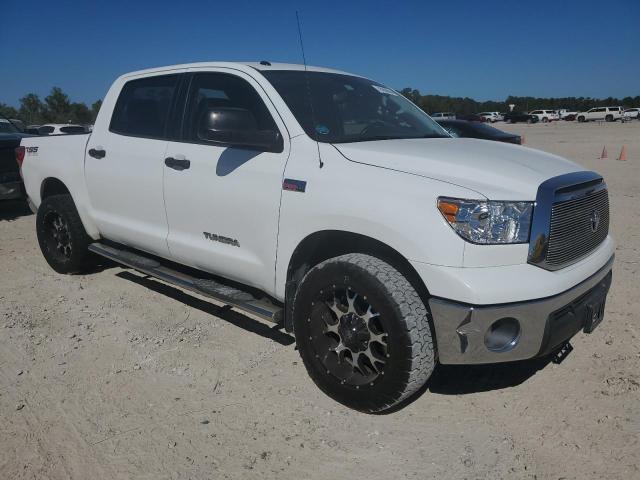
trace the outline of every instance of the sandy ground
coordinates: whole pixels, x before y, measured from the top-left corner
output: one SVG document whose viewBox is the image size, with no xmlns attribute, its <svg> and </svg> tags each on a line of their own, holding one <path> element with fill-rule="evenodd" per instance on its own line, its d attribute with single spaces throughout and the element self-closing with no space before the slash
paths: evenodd
<svg viewBox="0 0 640 480">
<path fill-rule="evenodd" d="M 116 266 L 88 276 L 59 276 L 47 267 L 37 248 L 33 217 L 17 202 L 0 204 L 0 479 L 147 479 L 296 478 L 323 479 L 368 478 L 640 479 L 640 285 L 640 121 L 629 124 L 497 125 L 526 135 L 526 145 L 569 157 L 604 174 L 611 192 L 612 230 L 618 243 L 614 280 L 604 322 L 592 336 L 578 335 L 573 342 L 575 351 L 560 365 L 540 361 L 490 367 L 439 367 L 427 390 L 409 406 L 391 415 L 371 416 L 350 411 L 324 396 L 308 378 L 290 336 L 247 316 Z M 615 161 L 623 144 L 627 146 L 627 162 Z M 610 159 L 597 159 L 604 145 Z"/>
</svg>

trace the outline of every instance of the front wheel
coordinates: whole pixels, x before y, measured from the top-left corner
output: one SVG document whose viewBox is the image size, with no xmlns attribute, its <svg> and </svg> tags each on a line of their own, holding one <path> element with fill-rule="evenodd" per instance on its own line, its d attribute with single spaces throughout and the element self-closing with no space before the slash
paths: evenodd
<svg viewBox="0 0 640 480">
<path fill-rule="evenodd" d="M 584 123 L 586 120 L 587 119 L 583 116 L 579 116 L 578 118 L 578 122 L 580 123 Z"/>
<path fill-rule="evenodd" d="M 295 298 L 293 314 L 295 336 L 300 354 L 310 376 L 320 389 L 333 399 L 351 408 L 368 413 L 381 412 L 397 405 L 420 389 L 430 377 L 435 365 L 434 350 L 428 311 L 420 297 L 408 280 L 395 268 L 378 258 L 364 254 L 347 254 L 323 262 L 310 270 L 302 280 Z"/>
<path fill-rule="evenodd" d="M 88 247 L 92 240 L 85 231 L 71 195 L 55 195 L 45 199 L 37 210 L 36 223 L 36 228 L 39 245 L 45 259 L 52 269 L 59 273 L 79 273 L 89 269 L 95 265 L 94 256 L 88 251 Z"/>
<path fill-rule="evenodd" d="M 612 115 L 606 115 L 605 120 L 606 122 L 610 122 L 614 121 L 614 119 Z"/>
</svg>

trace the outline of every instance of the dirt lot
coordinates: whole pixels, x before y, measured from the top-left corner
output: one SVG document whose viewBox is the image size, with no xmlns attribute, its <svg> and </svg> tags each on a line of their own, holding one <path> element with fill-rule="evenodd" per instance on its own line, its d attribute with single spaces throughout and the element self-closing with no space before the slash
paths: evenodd
<svg viewBox="0 0 640 480">
<path fill-rule="evenodd" d="M 249 317 L 116 266 L 88 276 L 60 276 L 48 268 L 40 254 L 34 232 L 34 217 L 16 202 L 0 206 L 0 479 L 141 479 L 298 478 L 323 479 L 368 478 L 519 478 L 531 479 L 640 478 L 640 254 L 640 124 L 556 124 L 496 126 L 525 134 L 527 145 L 568 157 L 604 174 L 611 192 L 612 230 L 618 244 L 613 285 L 604 322 L 592 336 L 579 335 L 573 342 L 575 350 L 561 365 L 540 361 L 495 367 L 439 368 L 425 393 L 401 411 L 386 416 L 369 416 L 345 409 L 320 393 L 308 378 L 290 336 Z M 627 146 L 627 162 L 615 161 L 623 144 Z M 610 159 L 597 159 L 605 145 Z"/>
</svg>

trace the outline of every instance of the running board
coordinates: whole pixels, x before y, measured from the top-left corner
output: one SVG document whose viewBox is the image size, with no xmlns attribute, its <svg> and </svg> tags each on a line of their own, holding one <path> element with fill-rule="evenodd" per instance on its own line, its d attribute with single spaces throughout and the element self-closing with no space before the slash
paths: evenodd
<svg viewBox="0 0 640 480">
<path fill-rule="evenodd" d="M 120 264 L 124 265 L 168 283 L 200 294 L 255 315 L 267 321 L 278 324 L 282 323 L 284 313 L 283 308 L 269 301 L 266 297 L 261 299 L 246 291 L 209 279 L 196 277 L 165 266 L 161 262 L 149 257 L 120 248 L 100 243 L 93 243 L 88 248 L 92 252 Z"/>
</svg>

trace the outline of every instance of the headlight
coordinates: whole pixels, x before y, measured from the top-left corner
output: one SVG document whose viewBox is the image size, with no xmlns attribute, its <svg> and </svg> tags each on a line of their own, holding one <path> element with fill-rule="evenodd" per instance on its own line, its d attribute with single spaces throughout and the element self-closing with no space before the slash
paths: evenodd
<svg viewBox="0 0 640 480">
<path fill-rule="evenodd" d="M 469 200 L 440 197 L 438 201 L 438 209 L 457 234 L 467 241 L 478 244 L 503 244 L 524 243 L 528 242 L 533 208 L 533 202 L 516 202 Z"/>
</svg>

